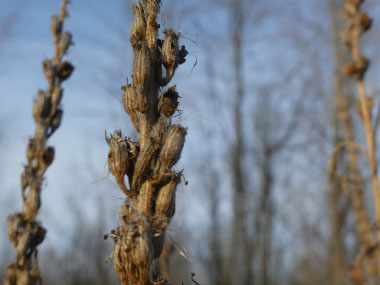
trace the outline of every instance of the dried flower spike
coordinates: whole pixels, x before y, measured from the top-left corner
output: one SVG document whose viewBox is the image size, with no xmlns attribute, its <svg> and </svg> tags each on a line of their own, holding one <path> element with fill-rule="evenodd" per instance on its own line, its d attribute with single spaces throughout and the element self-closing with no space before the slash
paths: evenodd
<svg viewBox="0 0 380 285">
<path fill-rule="evenodd" d="M 68 78 L 71 74 L 73 70 L 73 66 L 67 61 L 62 63 L 61 59 L 66 52 L 71 43 L 71 34 L 67 32 L 62 32 L 64 19 L 67 13 L 62 13 L 62 11 L 66 11 L 66 6 L 69 0 L 62 0 L 61 15 L 51 17 L 51 30 L 55 46 L 55 54 L 53 59 L 45 59 L 42 64 L 44 75 L 48 83 L 48 91 L 39 90 L 36 98 L 33 103 L 33 116 L 36 124 L 34 137 L 29 139 L 26 151 L 27 164 L 24 168 L 21 178 L 21 194 L 24 205 L 23 211 L 9 216 L 7 222 L 9 239 L 15 248 L 17 253 L 15 262 L 8 266 L 8 270 L 7 275 L 4 281 L 5 285 L 22 284 L 41 284 L 42 281 L 38 267 L 38 254 L 37 247 L 45 238 L 46 230 L 40 226 L 36 219 L 41 203 L 41 194 L 43 176 L 47 169 L 52 164 L 55 155 L 55 151 L 53 147 L 47 146 L 47 140 L 59 126 L 61 122 L 63 112 L 59 106 L 62 96 L 63 91 L 60 85 L 62 81 Z"/>
</svg>

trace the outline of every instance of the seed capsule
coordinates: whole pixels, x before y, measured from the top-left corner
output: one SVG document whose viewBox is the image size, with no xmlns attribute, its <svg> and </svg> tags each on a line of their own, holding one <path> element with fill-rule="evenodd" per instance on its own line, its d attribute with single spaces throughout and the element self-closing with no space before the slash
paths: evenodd
<svg viewBox="0 0 380 285">
<path fill-rule="evenodd" d="M 51 120 L 50 125 L 51 128 L 49 133 L 48 136 L 51 136 L 60 125 L 62 119 L 63 113 L 64 112 L 60 109 L 57 109 L 54 115 Z"/>
<path fill-rule="evenodd" d="M 144 48 L 135 53 L 135 55 L 133 69 L 133 80 L 136 86 L 142 89 L 152 76 L 151 74 L 152 70 L 154 70 L 152 67 L 152 63 L 151 63 L 149 50 L 145 48 Z"/>
<path fill-rule="evenodd" d="M 71 33 L 67 32 L 66 32 L 59 34 L 58 43 L 58 53 L 57 55 L 59 59 L 63 57 L 63 56 L 66 52 L 68 48 L 72 43 L 72 37 Z"/>
<path fill-rule="evenodd" d="M 57 74 L 60 81 L 63 81 L 70 77 L 74 69 L 74 67 L 70 62 L 66 61 L 60 64 L 59 63 Z"/>
<path fill-rule="evenodd" d="M 357 60 L 353 61 L 346 66 L 343 67 L 342 70 L 347 76 L 354 78 L 358 80 L 359 80 L 363 79 L 365 72 L 366 72 L 369 65 L 369 61 L 366 57 L 362 56 Z"/>
<path fill-rule="evenodd" d="M 57 15 L 56 15 L 51 18 L 51 32 L 54 40 L 56 40 L 61 32 L 62 28 L 62 23 Z"/>
<path fill-rule="evenodd" d="M 184 145 L 185 139 L 187 132 L 186 128 L 179 125 L 173 125 L 170 129 L 164 145 L 161 151 L 159 159 L 161 163 L 161 171 L 167 172 L 175 165 L 180 158 L 182 150 Z"/>
<path fill-rule="evenodd" d="M 54 67 L 51 60 L 47 59 L 45 59 L 42 64 L 43 66 L 43 71 L 46 79 L 49 83 L 51 85 L 53 81 L 54 77 Z"/>
<path fill-rule="evenodd" d="M 178 50 L 178 37 L 176 33 L 175 34 L 173 30 L 167 30 L 169 31 L 165 31 L 166 38 L 165 39 L 162 46 L 162 55 L 163 63 L 166 68 L 176 68 L 177 64 Z"/>
<path fill-rule="evenodd" d="M 35 120 L 36 121 L 40 121 L 46 118 L 50 115 L 51 105 L 50 97 L 46 95 L 46 94 L 43 90 L 39 90 L 37 94 L 37 98 L 34 100 L 33 111 L 33 116 Z"/>
<path fill-rule="evenodd" d="M 139 5 L 133 4 L 133 11 L 134 19 L 131 28 L 130 37 L 130 41 L 134 49 L 135 48 L 141 48 L 143 39 L 145 38 L 146 22 L 144 12 L 144 10 L 141 3 L 137 4 Z"/>
<path fill-rule="evenodd" d="M 42 163 L 42 165 L 45 169 L 49 166 L 50 166 L 54 159 L 55 151 L 53 147 L 47 147 L 42 153 L 41 159 Z"/>
<path fill-rule="evenodd" d="M 125 185 L 124 176 L 128 173 L 130 165 L 129 160 L 129 153 L 128 149 L 127 140 L 123 139 L 121 135 L 121 130 L 116 130 L 113 135 L 110 136 L 110 138 L 106 138 L 107 143 L 110 147 L 108 157 L 108 164 L 110 172 L 114 175 L 117 182 L 125 194 L 130 197 L 132 196 L 130 192 Z"/>
<path fill-rule="evenodd" d="M 177 86 L 172 86 L 166 91 L 160 99 L 158 106 L 159 112 L 162 116 L 169 118 L 176 112 L 179 104 L 178 100 L 179 96 L 177 91 L 175 90 Z"/>
</svg>

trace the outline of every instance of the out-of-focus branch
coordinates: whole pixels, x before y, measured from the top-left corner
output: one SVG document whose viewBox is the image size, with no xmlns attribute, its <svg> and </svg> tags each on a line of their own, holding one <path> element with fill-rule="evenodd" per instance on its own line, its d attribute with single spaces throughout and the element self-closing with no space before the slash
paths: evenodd
<svg viewBox="0 0 380 285">
<path fill-rule="evenodd" d="M 43 176 L 47 169 L 54 160 L 54 148 L 46 145 L 48 138 L 54 133 L 61 123 L 63 112 L 60 105 L 63 94 L 62 82 L 70 76 L 74 68 L 69 61 L 62 62 L 62 58 L 65 54 L 71 44 L 71 33 L 63 31 L 64 20 L 68 15 L 66 8 L 69 2 L 68 0 L 62 0 L 62 4 L 60 14 L 52 17 L 51 24 L 51 30 L 54 41 L 55 49 L 54 59 L 45 59 L 43 62 L 43 68 L 44 74 L 48 83 L 48 91 L 39 90 L 33 106 L 33 115 L 36 126 L 34 137 L 30 138 L 26 149 L 27 163 L 21 177 L 21 192 L 24 203 L 24 211 L 8 216 L 7 221 L 9 239 L 17 251 L 16 262 L 8 266 L 8 273 L 5 280 L 5 284 L 41 284 L 41 279 L 38 264 L 38 252 L 37 247 L 44 239 L 46 231 L 36 219 L 41 203 L 40 195 L 42 186 Z"/>
</svg>

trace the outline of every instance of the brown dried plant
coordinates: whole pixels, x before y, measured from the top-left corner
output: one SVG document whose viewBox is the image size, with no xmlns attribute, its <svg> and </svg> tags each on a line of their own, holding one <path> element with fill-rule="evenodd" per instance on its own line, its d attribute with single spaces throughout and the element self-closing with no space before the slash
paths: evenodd
<svg viewBox="0 0 380 285">
<path fill-rule="evenodd" d="M 350 166 L 352 173 L 347 177 L 340 175 L 340 178 L 343 188 L 347 189 L 348 182 L 354 185 L 352 192 L 346 191 L 351 197 L 357 216 L 357 229 L 360 239 L 361 245 L 363 249 L 359 255 L 356 262 L 348 268 L 349 275 L 352 281 L 361 283 L 365 280 L 363 268 L 373 277 L 368 277 L 368 281 L 375 284 L 379 274 L 380 252 L 378 245 L 380 241 L 380 232 L 377 228 L 377 225 L 380 220 L 380 203 L 379 182 L 377 172 L 377 165 L 375 155 L 375 139 L 371 119 L 371 108 L 373 104 L 372 99 L 367 97 L 365 92 L 364 77 L 369 65 L 369 60 L 361 54 L 360 47 L 360 37 L 371 28 L 372 21 L 366 13 L 360 11 L 360 7 L 364 0 L 343 0 L 343 10 L 339 13 L 345 24 L 340 36 L 343 43 L 352 55 L 352 61 L 340 68 L 346 76 L 355 79 L 358 85 L 359 101 L 356 105 L 359 115 L 364 126 L 367 149 L 352 141 L 352 136 L 351 131 L 345 131 L 346 140 L 338 145 L 330 162 L 330 174 L 338 175 L 332 171 L 336 162 L 337 156 L 343 146 L 348 149 Z M 370 166 L 375 208 L 376 228 L 373 232 L 369 225 L 367 216 L 364 206 L 364 200 L 362 192 L 363 178 L 358 174 L 357 167 L 356 148 L 365 154 Z M 346 130 L 348 125 L 347 123 L 348 112 L 341 115 Z"/>
<path fill-rule="evenodd" d="M 43 62 L 43 71 L 49 86 L 47 91 L 39 90 L 33 105 L 33 117 L 36 125 L 34 137 L 30 138 L 26 150 L 27 163 L 21 176 L 21 194 L 24 204 L 24 208 L 22 212 L 16 213 L 7 217 L 7 230 L 10 241 L 15 248 L 17 253 L 15 262 L 9 265 L 7 275 L 4 281 L 5 284 L 42 284 L 38 263 L 38 252 L 37 247 L 45 238 L 46 231 L 36 219 L 41 203 L 41 193 L 43 178 L 44 174 L 53 161 L 55 152 L 53 147 L 47 145 L 47 139 L 54 133 L 61 123 L 63 112 L 60 104 L 63 94 L 62 82 L 70 76 L 74 68 L 70 62 L 61 60 L 72 43 L 71 38 L 71 33 L 63 31 L 64 20 L 68 15 L 66 8 L 70 0 L 62 0 L 61 7 L 59 15 L 53 16 L 51 20 L 51 32 L 53 37 L 55 48 L 55 54 L 53 59 L 45 59 Z"/>
<path fill-rule="evenodd" d="M 187 131 L 183 126 L 171 124 L 171 118 L 178 109 L 178 101 L 179 95 L 174 85 L 162 92 L 161 91 L 171 80 L 178 65 L 184 63 L 187 52 L 184 46 L 179 46 L 179 35 L 172 30 L 163 30 L 164 39 L 159 39 L 158 34 L 160 26 L 157 22 L 157 16 L 160 11 L 161 0 L 143 0 L 133 4 L 133 14 L 134 18 L 130 33 L 130 40 L 134 54 L 132 83 L 127 82 L 122 88 L 124 94 L 122 99 L 124 108 L 139 135 L 138 141 L 133 141 L 122 136 L 122 131 L 118 130 L 105 139 L 109 146 L 108 163 L 110 172 L 114 175 L 116 181 L 126 196 L 126 200 L 121 209 L 120 214 L 121 224 L 107 236 L 112 237 L 114 241 L 113 260 L 115 269 L 123 284 L 167 284 L 168 281 L 150 274 L 150 270 L 153 260 L 160 257 L 164 244 L 166 231 L 169 223 L 175 212 L 175 200 L 176 188 L 181 179 L 182 171 L 173 170 L 174 166 L 180 158 Z M 124 182 L 125 174 L 128 178 L 129 190 Z"/>
</svg>

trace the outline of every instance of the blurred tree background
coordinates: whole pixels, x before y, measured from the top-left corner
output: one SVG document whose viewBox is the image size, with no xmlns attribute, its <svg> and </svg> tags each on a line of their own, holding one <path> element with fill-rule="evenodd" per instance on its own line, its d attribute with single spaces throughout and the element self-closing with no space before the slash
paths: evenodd
<svg viewBox="0 0 380 285">
<path fill-rule="evenodd" d="M 188 135 L 179 168 L 184 168 L 189 185 L 178 188 L 176 216 L 170 227 L 166 252 L 156 265 L 168 275 L 173 284 L 192 284 L 189 272 L 196 272 L 196 280 L 202 284 L 350 284 L 345 269 L 355 260 L 359 245 L 355 227 L 355 213 L 351 203 L 337 183 L 329 183 L 327 172 L 328 162 L 337 142 L 345 136 L 336 103 L 338 91 L 345 98 L 351 118 L 352 137 L 362 144 L 364 136 L 359 117 L 354 110 L 356 88 L 350 80 L 339 78 L 339 66 L 346 56 L 338 39 L 341 22 L 337 15 L 342 4 L 340 0 L 207 0 L 162 0 L 161 27 L 174 27 L 189 52 L 185 65 L 177 71 L 174 80 L 181 95 L 182 109 L 175 118 L 188 128 Z M 132 16 L 131 1 L 73 1 L 66 27 L 72 32 L 74 43 L 67 58 L 77 67 L 75 73 L 65 86 L 64 108 L 65 112 L 60 130 L 49 143 L 56 148 L 56 160 L 47 172 L 43 190 L 40 218 L 48 231 L 47 238 L 40 248 L 40 265 L 45 284 L 119 284 L 111 264 L 104 263 L 114 243 L 102 239 L 117 223 L 117 212 L 122 202 L 118 186 L 107 173 L 106 160 L 108 151 L 103 132 L 120 128 L 131 137 L 135 135 L 121 103 L 121 86 L 132 69 L 132 54 L 128 39 Z M 6 236 L 6 216 L 21 207 L 19 178 L 25 161 L 24 148 L 33 129 L 32 103 L 37 90 L 44 83 L 41 61 L 53 53 L 49 28 L 50 17 L 59 8 L 59 1 L 0 1 L 0 144 L 0 173 L 1 185 L 0 214 L 0 280 L 4 275 L 6 266 L 15 256 Z M 366 78 L 367 91 L 374 100 L 374 117 L 379 115 L 379 79 L 380 57 L 378 53 L 380 9 L 375 0 L 366 0 L 363 7 L 374 20 L 374 26 L 362 41 L 363 49 L 372 62 Z M 369 178 L 363 187 L 370 222 L 375 223 Z M 359 167 L 366 179 L 371 172 L 359 156 Z"/>
</svg>

